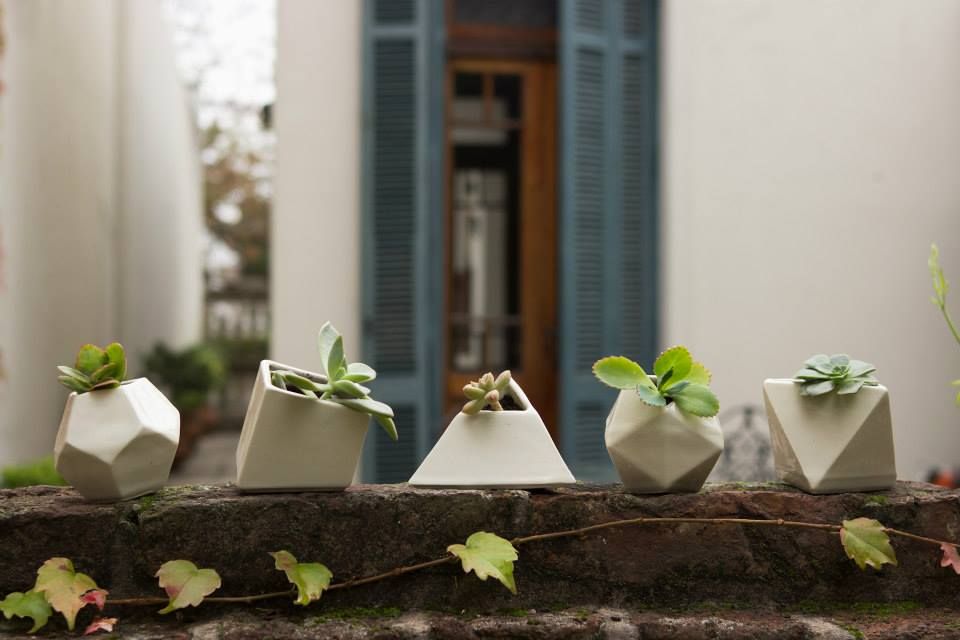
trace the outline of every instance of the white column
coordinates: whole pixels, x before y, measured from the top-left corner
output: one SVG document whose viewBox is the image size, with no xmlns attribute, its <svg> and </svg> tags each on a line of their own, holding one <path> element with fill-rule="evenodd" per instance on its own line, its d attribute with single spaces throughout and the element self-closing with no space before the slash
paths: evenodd
<svg viewBox="0 0 960 640">
<path fill-rule="evenodd" d="M 360 359 L 360 202 L 359 187 L 361 42 L 361 2 L 315 2 L 311 0 L 286 0 L 278 3 L 277 105 L 276 109 L 277 163 L 271 230 L 271 357 L 315 371 L 319 363 L 315 334 L 324 321 L 331 320 L 343 334 L 349 359 Z"/>
</svg>

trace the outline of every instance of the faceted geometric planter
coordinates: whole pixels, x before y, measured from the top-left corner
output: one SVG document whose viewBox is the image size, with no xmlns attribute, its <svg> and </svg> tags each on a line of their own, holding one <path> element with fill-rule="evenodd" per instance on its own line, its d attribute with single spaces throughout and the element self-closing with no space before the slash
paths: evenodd
<svg viewBox="0 0 960 640">
<path fill-rule="evenodd" d="M 723 435 L 717 417 L 703 418 L 682 412 L 673 401 L 664 407 L 655 407 L 645 404 L 634 390 L 621 390 L 608 416 L 606 424 L 605 439 L 608 452 L 627 491 L 636 493 L 696 492 L 700 489 L 716 463 L 724 447 Z"/>
<path fill-rule="evenodd" d="M 370 419 L 368 415 L 353 410 L 331 401 L 319 400 L 274 386 L 269 378 L 272 370 L 289 370 L 318 382 L 326 382 L 324 376 L 264 359 L 260 365 L 243 426 L 237 452 L 237 488 L 248 491 L 341 490 L 352 484 L 359 462 Z"/>
<path fill-rule="evenodd" d="M 512 380 L 504 395 L 512 398 L 521 410 L 483 411 L 473 415 L 458 413 L 409 481 L 411 485 L 425 487 L 469 488 L 528 488 L 551 487 L 575 484 L 575 480 L 553 442 L 542 420 L 516 381 Z"/>
<path fill-rule="evenodd" d="M 894 486 L 896 479 L 895 458 L 888 390 L 882 386 L 864 386 L 855 394 L 839 395 L 834 392 L 812 397 L 800 396 L 800 385 L 789 379 L 769 379 L 764 382 L 764 397 L 776 470 L 781 480 L 811 493 L 832 493 L 886 489 Z"/>
<path fill-rule="evenodd" d="M 167 482 L 179 439 L 179 412 L 148 379 L 139 378 L 124 383 L 115 389 L 94 391 L 81 394 L 71 393 L 67 401 L 55 444 L 54 457 L 57 471 L 89 501 L 114 501 L 132 498 L 160 489 Z"/>
</svg>

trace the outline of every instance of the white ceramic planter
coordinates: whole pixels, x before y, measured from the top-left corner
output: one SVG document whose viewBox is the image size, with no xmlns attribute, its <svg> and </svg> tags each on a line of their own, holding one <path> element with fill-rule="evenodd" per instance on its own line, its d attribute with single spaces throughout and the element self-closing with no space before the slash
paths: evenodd
<svg viewBox="0 0 960 640">
<path fill-rule="evenodd" d="M 180 419 L 178 410 L 148 379 L 139 378 L 124 383 L 116 389 L 96 391 L 81 394 L 71 393 L 67 400 L 54 448 L 56 470 L 87 499 L 93 501 L 114 501 L 136 497 L 160 489 L 167 482 L 179 439 Z"/>
<path fill-rule="evenodd" d="M 664 407 L 653 407 L 644 403 L 634 390 L 622 390 L 608 416 L 606 424 L 605 439 L 608 452 L 626 490 L 635 493 L 695 492 L 700 489 L 716 463 L 724 447 L 723 435 L 717 417 L 702 418 L 680 411 L 674 402 Z"/>
<path fill-rule="evenodd" d="M 544 423 L 515 380 L 511 382 L 505 395 L 512 397 L 521 410 L 490 411 L 485 410 L 473 415 L 458 413 L 409 481 L 411 485 L 425 487 L 473 488 L 527 488 L 550 487 L 574 484 L 575 480 L 554 444 Z"/>
<path fill-rule="evenodd" d="M 887 489 L 895 485 L 896 473 L 892 426 L 888 390 L 882 386 L 862 387 L 856 394 L 840 395 L 833 392 L 819 396 L 809 397 L 800 395 L 800 385 L 789 379 L 769 379 L 764 382 L 764 398 L 777 474 L 781 480 L 811 493 L 830 493 Z"/>
<path fill-rule="evenodd" d="M 237 485 L 241 490 L 254 491 L 342 490 L 351 484 L 357 469 L 370 420 L 369 416 L 333 402 L 319 400 L 278 388 L 270 382 L 271 370 L 284 369 L 318 381 L 325 380 L 324 376 L 264 359 L 260 365 L 243 426 L 237 453 Z"/>
</svg>

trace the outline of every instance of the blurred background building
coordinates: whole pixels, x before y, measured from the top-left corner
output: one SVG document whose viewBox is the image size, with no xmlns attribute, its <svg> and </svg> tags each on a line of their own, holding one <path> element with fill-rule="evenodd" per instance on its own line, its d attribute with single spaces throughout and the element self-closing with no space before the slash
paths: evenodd
<svg viewBox="0 0 960 640">
<path fill-rule="evenodd" d="M 931 241 L 940 245 L 948 275 L 960 279 L 960 5 L 952 0 L 815 0 L 659 3 L 652 0 L 369 0 L 362 2 L 166 0 L 0 0 L 5 51 L 0 69 L 0 322 L 0 465 L 48 453 L 65 396 L 51 373 L 84 342 L 118 339 L 169 389 L 188 379 L 178 397 L 199 438 L 190 468 L 225 478 L 257 361 L 264 356 L 316 370 L 315 331 L 328 318 L 344 333 L 349 355 L 378 369 L 374 395 L 396 407 L 401 440 L 393 444 L 371 429 L 363 469 L 367 480 L 405 481 L 458 407 L 461 386 L 486 370 L 511 368 L 537 406 L 578 478 L 613 479 L 601 432 L 613 395 L 589 374 L 593 360 L 618 352 L 648 364 L 663 347 L 682 342 L 712 369 L 730 447 L 717 477 L 770 477 L 760 383 L 764 377 L 789 377 L 811 353 L 844 351 L 874 363 L 891 391 L 900 477 L 922 480 L 932 468 L 960 465 L 960 414 L 949 385 L 960 367 L 960 356 L 930 299 L 926 259 Z"/>
</svg>

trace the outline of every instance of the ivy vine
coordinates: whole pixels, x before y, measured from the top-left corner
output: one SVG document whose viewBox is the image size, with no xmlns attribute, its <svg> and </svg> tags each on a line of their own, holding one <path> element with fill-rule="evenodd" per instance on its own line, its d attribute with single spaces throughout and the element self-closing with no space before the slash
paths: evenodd
<svg viewBox="0 0 960 640">
<path fill-rule="evenodd" d="M 459 561 L 464 572 L 473 573 L 482 581 L 492 577 L 516 595 L 514 564 L 518 558 L 516 546 L 553 539 L 581 536 L 612 527 L 683 524 L 761 526 L 815 529 L 837 535 L 845 553 L 863 571 L 869 566 L 878 571 L 885 564 L 898 565 L 891 541 L 891 535 L 940 547 L 940 565 L 960 574 L 960 556 L 957 543 L 919 535 L 885 526 L 877 520 L 862 517 L 833 524 L 775 519 L 672 517 L 638 517 L 610 521 L 578 528 L 507 539 L 485 531 L 472 533 L 463 544 L 450 544 L 445 556 L 420 563 L 398 567 L 375 575 L 333 583 L 333 572 L 320 562 L 300 562 L 287 550 L 271 552 L 277 570 L 282 571 L 293 586 L 287 590 L 243 596 L 211 596 L 221 585 L 221 578 L 214 568 L 198 568 L 193 562 L 181 559 L 165 562 L 154 575 L 167 597 L 108 598 L 109 592 L 99 587 L 90 576 L 76 571 L 68 558 L 50 558 L 38 570 L 35 585 L 27 592 L 11 592 L 0 603 L 0 609 L 7 620 L 15 617 L 33 620 L 30 634 L 44 627 L 54 611 L 63 615 L 69 630 L 74 630 L 78 612 L 90 604 L 102 612 L 106 606 L 165 606 L 157 612 L 163 614 L 207 602 L 230 603 L 250 603 L 277 598 L 292 598 L 295 604 L 306 606 L 320 599 L 324 592 L 357 587 L 432 567 Z M 84 635 L 113 630 L 118 620 L 113 617 L 96 617 L 84 630 Z"/>
</svg>

